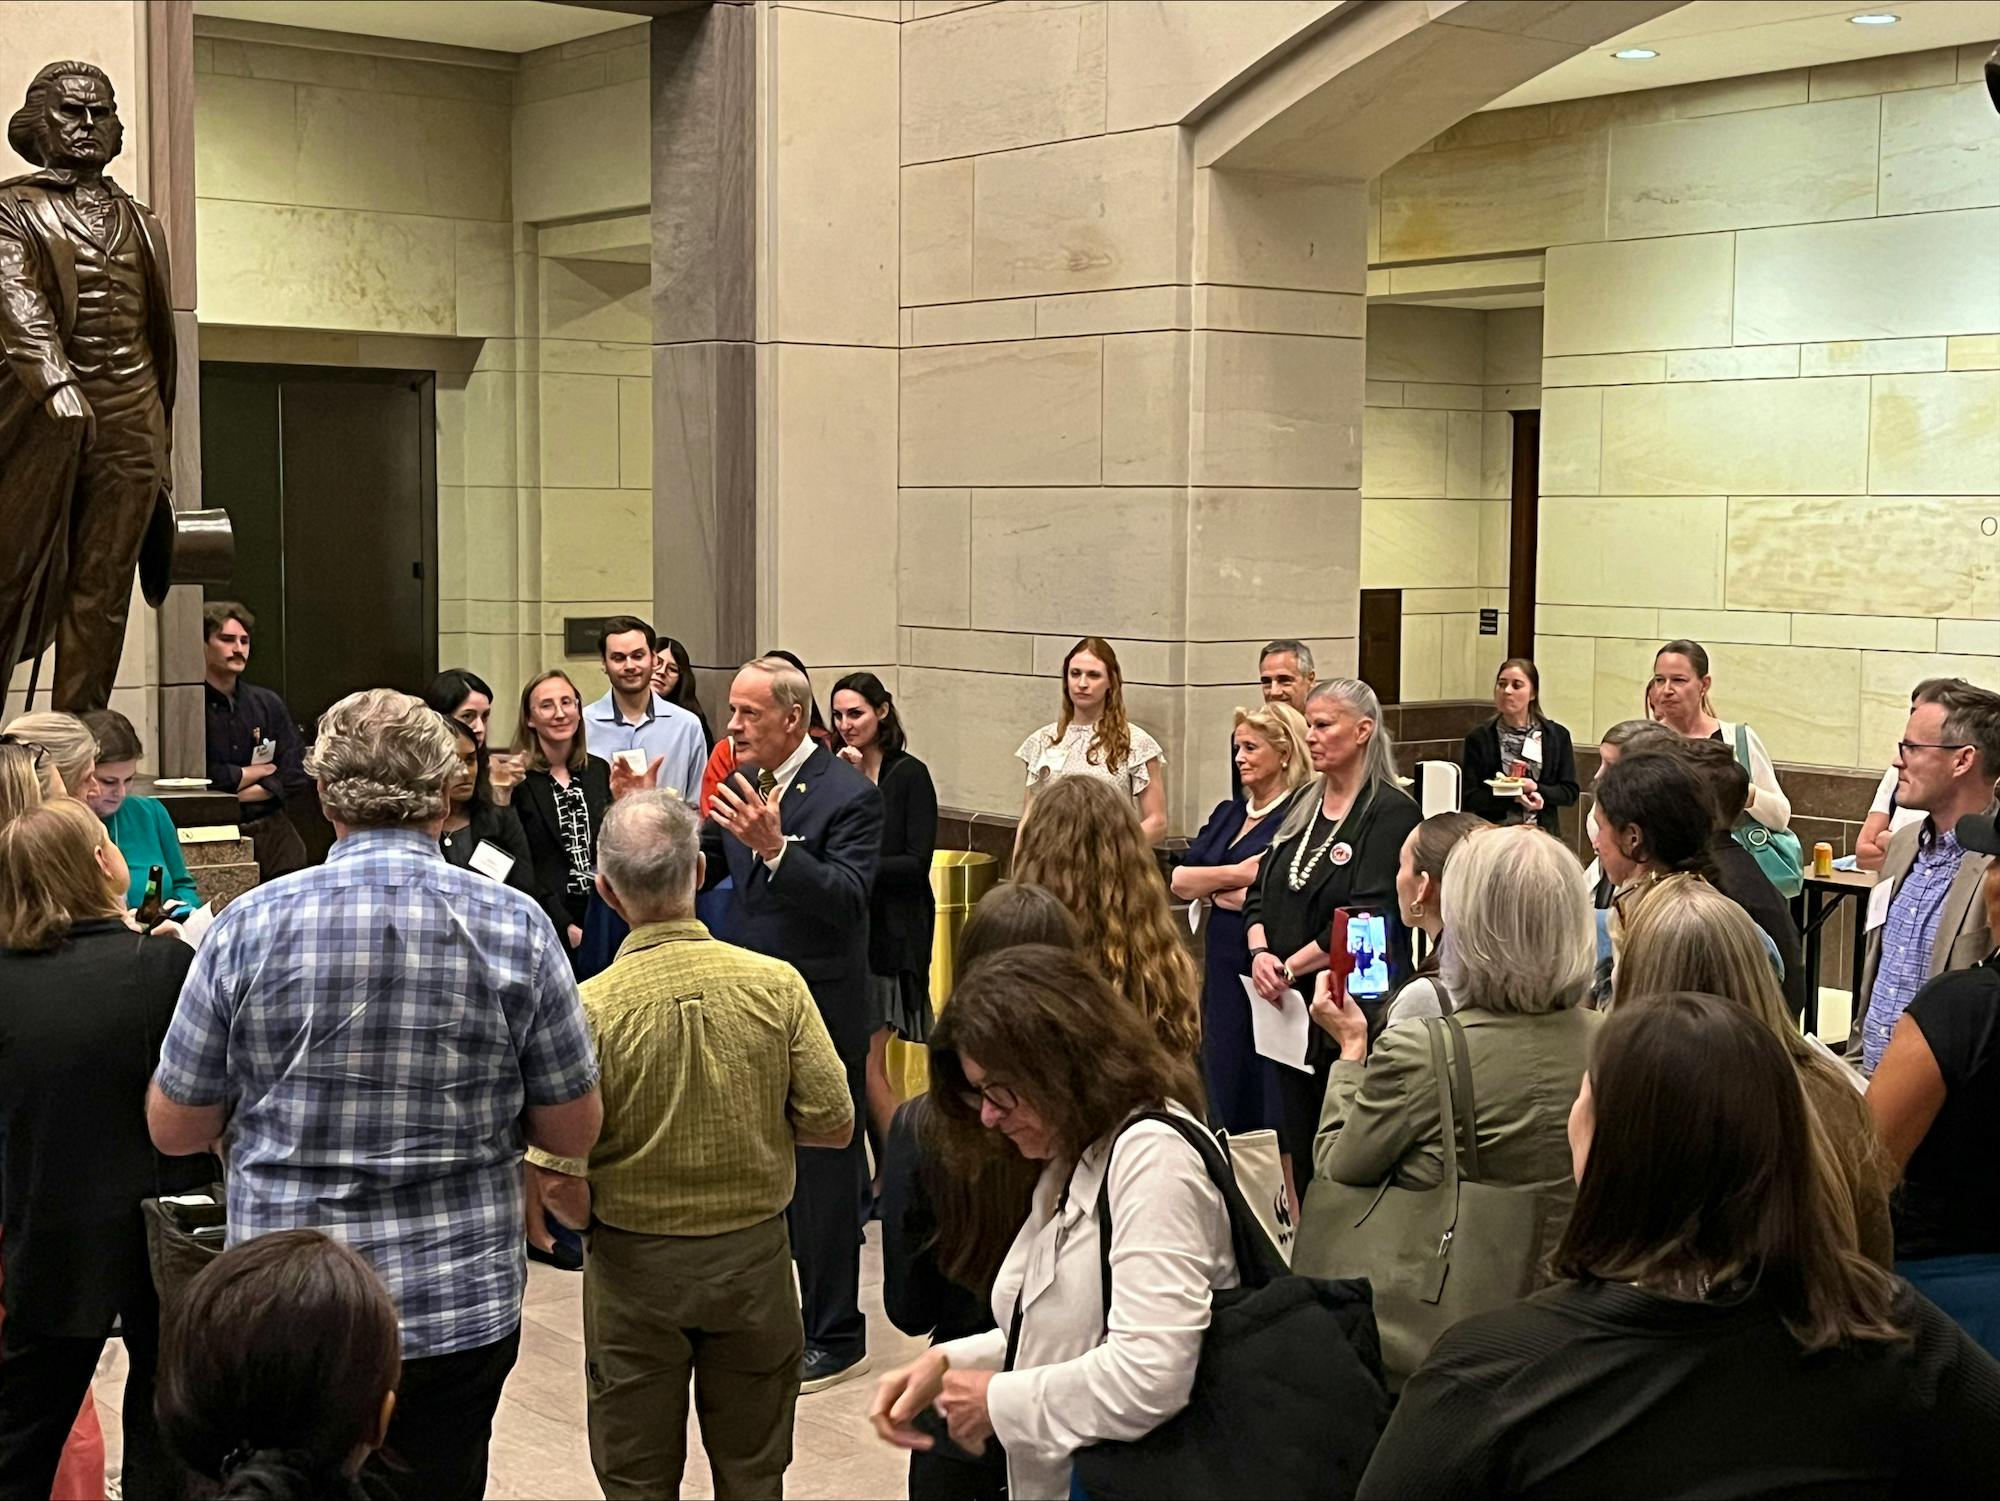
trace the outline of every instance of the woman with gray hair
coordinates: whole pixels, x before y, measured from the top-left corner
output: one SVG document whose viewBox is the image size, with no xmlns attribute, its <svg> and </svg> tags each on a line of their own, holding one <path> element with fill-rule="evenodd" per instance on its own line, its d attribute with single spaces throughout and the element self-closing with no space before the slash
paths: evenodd
<svg viewBox="0 0 2000 1501">
<path fill-rule="evenodd" d="M 1391 738 L 1381 723 L 1381 707 L 1373 690 L 1356 679 L 1335 679 L 1318 685 L 1308 698 L 1306 747 L 1315 776 L 1296 793 L 1244 898 L 1252 986 L 1263 1002 L 1282 1008 L 1289 990 L 1302 1005 L 1313 975 L 1329 968 L 1334 914 L 1341 909 L 1359 920 L 1371 961 L 1351 975 L 1345 989 L 1364 1004 L 1372 1020 L 1390 988 L 1384 976 L 1395 956 L 1407 956 L 1395 886 L 1401 848 L 1422 814 L 1397 782 Z M 1312 1140 L 1319 1118 L 1333 1052 L 1324 1037 L 1312 1033 L 1304 1070 L 1267 1062 L 1276 1096 L 1280 1147 L 1288 1165 L 1295 1204 L 1312 1179 Z"/>
<path fill-rule="evenodd" d="M 1584 1008 L 1595 968 L 1594 919 L 1580 863 L 1554 837 L 1533 826 L 1512 824 L 1472 832 L 1450 853 L 1444 872 L 1452 906 L 1441 959 L 1442 982 L 1457 1007 L 1444 1043 L 1455 1096 L 1469 1076 L 1472 1100 L 1453 1098 L 1461 1121 L 1471 1115 L 1479 1182 L 1536 1193 L 1540 1234 L 1529 1264 L 1499 1271 L 1494 1283 L 1512 1282 L 1524 1292 L 1538 1280 L 1541 1254 L 1554 1245 L 1575 1193 L 1566 1125 L 1601 1014 Z M 1424 1189 L 1442 1182 L 1444 1134 L 1430 1032 L 1426 1026 L 1392 1026 L 1371 1042 L 1367 1020 L 1350 999 L 1333 994 L 1323 975 L 1312 1003 L 1313 1020 L 1339 1047 L 1313 1152 L 1319 1175 L 1334 1183 Z M 1410 1258 L 1436 1248 L 1411 1246 Z"/>
</svg>

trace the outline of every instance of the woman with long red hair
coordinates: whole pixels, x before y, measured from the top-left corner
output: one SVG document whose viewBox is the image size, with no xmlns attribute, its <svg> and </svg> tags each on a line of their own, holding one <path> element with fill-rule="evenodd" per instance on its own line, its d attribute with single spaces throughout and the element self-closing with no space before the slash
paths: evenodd
<svg viewBox="0 0 2000 1501">
<path fill-rule="evenodd" d="M 1157 843 L 1166 833 L 1165 755 L 1157 741 L 1144 729 L 1129 722 L 1123 700 L 1123 680 L 1115 650 L 1102 638 L 1088 637 L 1078 641 L 1065 656 L 1062 672 L 1064 692 L 1059 718 L 1029 735 L 1015 753 L 1027 768 L 1026 809 L 1042 786 L 1062 776 L 1089 775 L 1108 782 L 1133 800 L 1147 843 Z"/>
</svg>

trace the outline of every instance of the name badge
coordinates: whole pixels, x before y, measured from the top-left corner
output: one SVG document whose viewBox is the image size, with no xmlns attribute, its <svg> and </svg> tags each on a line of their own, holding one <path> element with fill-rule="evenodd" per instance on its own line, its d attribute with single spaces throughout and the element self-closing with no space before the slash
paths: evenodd
<svg viewBox="0 0 2000 1501">
<path fill-rule="evenodd" d="M 1864 931 L 1871 933 L 1884 925 L 1888 915 L 1896 883 L 1888 880 L 1878 880 L 1869 895 Z"/>
<path fill-rule="evenodd" d="M 489 840 L 481 840 L 468 861 L 468 867 L 496 881 L 505 881 L 516 863 L 514 857 Z"/>
<path fill-rule="evenodd" d="M 259 743 L 253 751 L 250 765 L 263 765 L 270 764 L 275 760 L 276 748 L 275 740 L 267 738 Z"/>
<path fill-rule="evenodd" d="M 1542 739 L 1541 732 L 1537 730 L 1526 737 L 1522 747 L 1521 758 L 1539 766 L 1543 760 Z"/>
</svg>

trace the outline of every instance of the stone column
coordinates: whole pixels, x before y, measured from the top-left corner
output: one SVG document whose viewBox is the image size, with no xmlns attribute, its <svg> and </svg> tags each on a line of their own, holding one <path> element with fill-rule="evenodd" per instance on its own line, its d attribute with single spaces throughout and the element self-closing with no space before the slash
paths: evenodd
<svg viewBox="0 0 2000 1501">
<path fill-rule="evenodd" d="M 735 664 L 755 651 L 757 459 L 754 170 L 757 93 L 754 8 L 722 3 L 655 18 L 652 27 L 652 208 L 654 567 L 656 609 L 678 623 L 695 663 L 712 668 Z"/>
<path fill-rule="evenodd" d="M 157 0 L 144 6 L 149 201 L 166 231 L 172 267 L 172 292 L 177 353 L 176 396 L 173 418 L 173 492 L 177 510 L 201 507 L 199 328 L 196 315 L 196 268 L 193 39 L 193 0 Z M 172 590 L 153 621 L 158 647 L 157 764 L 161 775 L 199 775 L 205 765 L 205 727 L 202 688 L 204 673 L 201 628 L 202 590 L 184 585 Z"/>
</svg>

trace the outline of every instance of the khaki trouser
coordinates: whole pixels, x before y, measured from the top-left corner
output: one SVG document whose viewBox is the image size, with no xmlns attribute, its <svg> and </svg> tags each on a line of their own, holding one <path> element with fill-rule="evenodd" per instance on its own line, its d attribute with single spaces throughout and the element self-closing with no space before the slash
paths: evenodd
<svg viewBox="0 0 2000 1501">
<path fill-rule="evenodd" d="M 690 1370 L 702 1437 L 718 1498 L 783 1497 L 783 1475 L 790 1461 L 804 1337 L 785 1220 L 780 1215 L 744 1229 L 708 1237 L 645 1236 L 598 1223 L 589 1238 L 583 1290 L 590 1450 L 607 1501 L 678 1496 L 685 1461 Z"/>
</svg>

